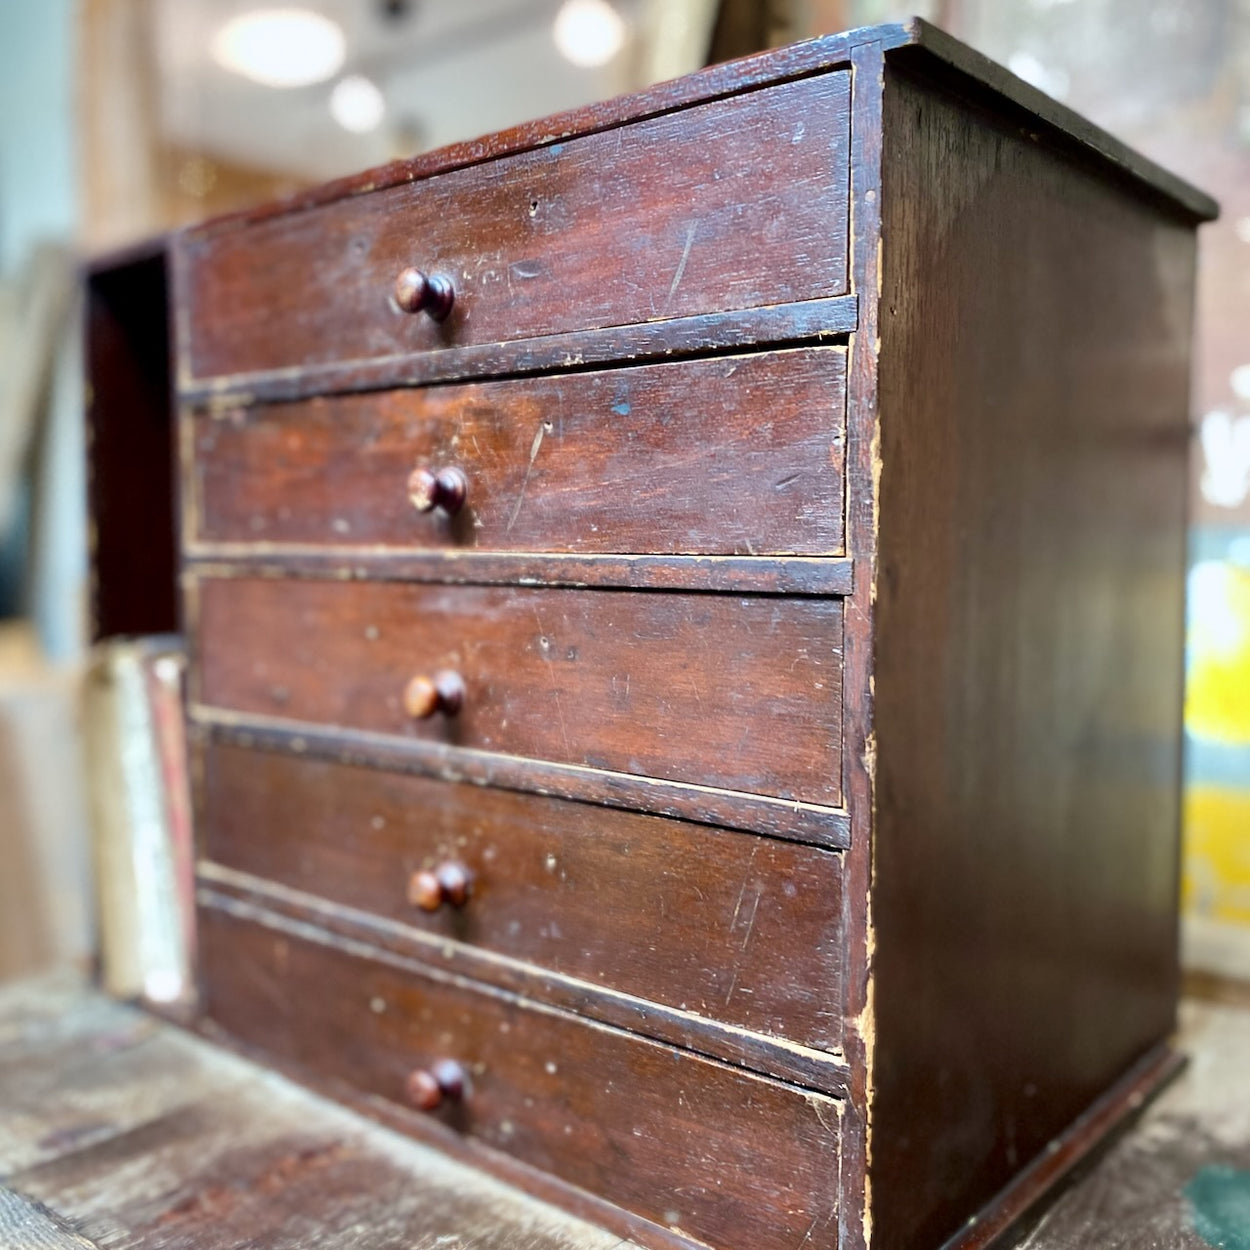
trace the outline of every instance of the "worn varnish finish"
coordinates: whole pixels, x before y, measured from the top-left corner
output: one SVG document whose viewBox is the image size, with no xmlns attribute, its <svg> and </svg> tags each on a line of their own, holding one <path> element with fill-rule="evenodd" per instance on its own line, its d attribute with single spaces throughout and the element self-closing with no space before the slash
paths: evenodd
<svg viewBox="0 0 1250 1250">
<path fill-rule="evenodd" d="M 215 744 L 203 752 L 200 821 L 203 856 L 220 864 L 417 928 L 430 937 L 453 940 L 719 1021 L 826 1050 L 837 1048 L 841 1034 L 840 855 L 785 842 L 538 796 L 478 788 Z M 410 874 L 454 860 L 466 865 L 473 881 L 467 903 L 428 914 L 408 901 Z"/>
<path fill-rule="evenodd" d="M 841 605 L 839 600 L 756 598 L 522 588 L 413 586 L 396 584 L 206 578 L 198 586 L 196 698 L 206 706 L 421 739 L 467 749 L 486 750 L 837 806 L 839 787 Z M 414 721 L 402 704 L 409 678 L 442 670 L 460 673 L 467 691 L 459 714 Z"/>
<path fill-rule="evenodd" d="M 215 910 L 201 912 L 204 967 L 212 987 L 207 1005 L 211 1017 L 235 1036 L 378 1098 L 400 1102 L 411 1070 L 451 1058 L 466 1068 L 469 1083 L 461 1100 L 449 1100 L 428 1118 L 436 1140 L 436 1125 L 530 1164 L 668 1227 L 732 1250 L 770 1250 L 797 1246 L 808 1228 L 827 1227 L 836 1219 L 839 1103 L 562 1013 L 540 1012 L 518 999 L 468 988 L 390 959 L 365 958 L 330 941 L 310 940 L 295 928 L 263 925 Z"/>
<path fill-rule="evenodd" d="M 845 350 L 826 348 L 673 363 L 583 374 L 315 399 L 307 402 L 208 411 L 195 420 L 195 539 L 211 542 L 315 544 L 581 553 L 834 554 L 841 552 Z M 429 473 L 458 469 L 468 482 L 465 502 L 449 509 L 435 495 L 422 512 L 409 500 L 408 479 L 414 468 Z"/>
<path fill-rule="evenodd" d="M 655 1247 L 703 1242 L 852 1250 L 974 1250 L 1013 1222 L 1174 1070 L 1165 1042 L 1172 1021 L 1186 413 L 1194 228 L 1212 202 L 942 34 L 916 22 L 804 45 L 382 170 L 195 229 L 175 246 L 187 527 L 184 564 L 201 821 L 206 1023 L 335 1093 Z M 659 1057 L 776 1100 L 762 1119 L 644 1079 Z M 578 1150 L 551 1131 L 566 1103 L 533 1067 L 559 1037 L 576 1057 Z M 758 882 L 776 883 L 802 882 L 743 949 L 716 936 Z M 401 269 L 452 280 L 447 319 L 386 306 Z M 487 1063 L 484 1119 L 456 1091 L 439 1059 Z M 459 711 L 422 715 L 453 673 L 465 684 Z M 718 1197 L 701 1171 L 703 1142 L 730 1159 Z M 473 878 L 463 904 L 444 904 L 438 867 Z M 579 871 L 558 885 L 544 876 L 547 853 Z M 399 294 L 416 307 L 425 284 L 409 274 Z M 435 1111 L 404 1109 L 404 1089 Z"/>
<path fill-rule="evenodd" d="M 832 74 L 770 88 L 732 102 L 715 102 L 489 163 L 238 230 L 189 237 L 185 254 L 185 375 L 199 378 L 513 339 L 837 295 L 846 288 L 848 76 Z M 407 313 L 391 302 L 396 276 L 411 264 L 451 282 L 456 300 L 445 321 Z M 680 150 L 680 158 L 656 167 L 654 152 Z"/>
</svg>

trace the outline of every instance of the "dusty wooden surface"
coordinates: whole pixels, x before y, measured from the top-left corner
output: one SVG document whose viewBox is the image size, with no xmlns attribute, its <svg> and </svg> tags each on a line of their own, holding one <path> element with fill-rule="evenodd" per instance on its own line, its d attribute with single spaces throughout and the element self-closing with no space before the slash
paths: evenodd
<svg viewBox="0 0 1250 1250">
<path fill-rule="evenodd" d="M 384 1250 L 612 1250 L 630 1245 L 440 1155 L 385 1130 L 178 1030 L 88 991 L 67 977 L 27 982 L 0 989 L 0 1244 L 7 1250 L 97 1246 L 102 1250 L 227 1250 L 234 1247 Z"/>
<path fill-rule="evenodd" d="M 227 1250 L 234 1247 L 377 1250 L 629 1250 L 630 1245 L 320 1099 L 265 1071 L 61 977 L 0 988 L 0 1244 L 15 1250 L 73 1247 L 107 1250 Z M 1250 1246 L 1250 1008 L 1189 1001 L 1184 1010 L 1181 1046 L 1192 1057 L 1189 1068 L 1122 1138 L 1061 1195 L 1017 1246 L 1018 1250 L 1193 1250 Z"/>
</svg>

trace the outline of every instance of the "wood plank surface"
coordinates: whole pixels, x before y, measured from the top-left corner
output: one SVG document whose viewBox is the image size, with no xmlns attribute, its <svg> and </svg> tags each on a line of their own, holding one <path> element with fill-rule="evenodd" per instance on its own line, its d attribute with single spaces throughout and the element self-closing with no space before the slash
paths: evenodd
<svg viewBox="0 0 1250 1250">
<path fill-rule="evenodd" d="M 464 1092 L 410 1118 L 412 1131 L 440 1141 L 453 1138 L 478 1150 L 486 1167 L 498 1151 L 667 1229 L 724 1250 L 792 1250 L 806 1239 L 816 1246 L 828 1244 L 830 1226 L 836 1228 L 841 1103 L 564 1013 L 541 1008 L 358 946 L 351 948 L 309 926 L 286 923 L 260 912 L 245 920 L 214 907 L 199 909 L 209 1019 L 230 1036 L 366 1098 L 404 1106 L 412 1073 L 454 1060 L 463 1074 Z"/>
<path fill-rule="evenodd" d="M 833 806 L 840 798 L 841 600 L 749 598 L 578 590 L 208 578 L 198 582 L 193 698 L 212 707 L 695 784 Z M 460 712 L 414 721 L 403 698 L 410 677 L 456 671 L 466 687 Z"/>
<path fill-rule="evenodd" d="M 463 785 L 209 742 L 200 754 L 197 822 L 202 854 L 213 862 L 417 929 L 437 951 L 454 942 L 575 977 L 593 985 L 818 1049 L 836 1050 L 842 1033 L 841 856 L 817 848 L 541 796 Z M 467 902 L 424 912 L 407 898 L 412 874 L 450 862 L 463 866 L 473 881 Z M 599 1018 L 592 989 L 579 1006 Z M 476 974 L 490 977 L 493 967 L 483 963 Z"/>
<path fill-rule="evenodd" d="M 187 355 L 181 373 L 200 378 L 472 345 L 834 296 L 846 291 L 849 75 L 833 72 L 572 140 L 252 225 L 248 230 L 184 236 L 178 276 Z M 455 304 L 445 321 L 402 312 L 391 297 L 397 275 L 411 265 L 452 282 Z"/>
<path fill-rule="evenodd" d="M 679 362 L 577 374 L 314 399 L 306 402 L 213 409 L 194 414 L 193 521 L 187 538 L 192 542 L 339 546 L 380 544 L 390 549 L 444 548 L 509 552 L 827 555 L 841 552 L 845 349 L 817 348 Z M 409 497 L 408 478 L 413 469 L 460 471 L 467 481 L 467 499 L 457 511 L 416 512 Z"/>
</svg>

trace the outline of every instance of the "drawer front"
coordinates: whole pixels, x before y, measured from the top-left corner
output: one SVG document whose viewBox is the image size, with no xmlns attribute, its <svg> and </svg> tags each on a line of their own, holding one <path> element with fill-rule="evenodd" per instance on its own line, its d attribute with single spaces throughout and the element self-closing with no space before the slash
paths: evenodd
<svg viewBox="0 0 1250 1250">
<path fill-rule="evenodd" d="M 581 374 L 315 399 L 194 415 L 195 535 L 203 540 L 579 553 L 828 554 L 842 551 L 845 349 L 832 347 L 662 364 Z M 463 506 L 420 514 L 409 499 L 408 478 L 413 469 L 461 471 L 468 485 Z"/>
<path fill-rule="evenodd" d="M 197 698 L 210 707 L 422 739 L 449 745 L 833 806 L 840 800 L 842 602 L 838 600 L 512 587 L 456 587 L 391 583 L 206 577 L 198 583 Z M 462 706 L 453 716 L 434 709 L 429 682 L 445 672 L 463 682 Z M 410 710 L 418 698 L 432 714 L 416 720 Z"/>
<path fill-rule="evenodd" d="M 182 375 L 201 378 L 510 340 L 838 295 L 846 290 L 849 75 L 839 72 L 747 93 L 423 180 L 250 224 L 186 235 L 179 245 L 185 335 Z M 446 321 L 400 311 L 393 294 L 397 275 L 408 266 L 452 281 L 456 299 Z"/>
<path fill-rule="evenodd" d="M 447 938 L 667 1006 L 826 1051 L 840 1046 L 842 1004 L 841 855 L 801 845 L 529 794 L 480 788 L 222 744 L 208 744 L 203 751 L 198 819 L 203 855 L 220 864 Z M 471 881 L 467 901 L 431 887 L 439 870 L 465 869 Z"/>
<path fill-rule="evenodd" d="M 463 1096 L 426 1113 L 432 1123 L 505 1153 L 646 1218 L 677 1229 L 720 1250 L 791 1250 L 805 1242 L 826 1247 L 837 1242 L 840 1103 L 654 1042 L 422 973 L 204 908 L 199 912 L 206 1014 L 232 1036 L 368 1097 L 402 1103 L 414 1072 L 427 1073 L 441 1061 L 454 1060 L 468 1075 Z"/>
</svg>

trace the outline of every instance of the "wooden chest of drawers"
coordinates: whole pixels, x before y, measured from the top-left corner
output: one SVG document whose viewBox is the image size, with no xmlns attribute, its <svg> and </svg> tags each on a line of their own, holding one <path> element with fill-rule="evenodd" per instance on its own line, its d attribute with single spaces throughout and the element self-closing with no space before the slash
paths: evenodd
<svg viewBox="0 0 1250 1250">
<path fill-rule="evenodd" d="M 174 243 L 184 606 L 190 636 L 204 1025 L 395 1124 L 651 1245 L 764 1250 L 985 1244 L 1172 1070 L 1188 367 L 1196 224 L 1215 211 L 1207 199 L 921 22 L 807 43 L 189 230 Z"/>
</svg>

